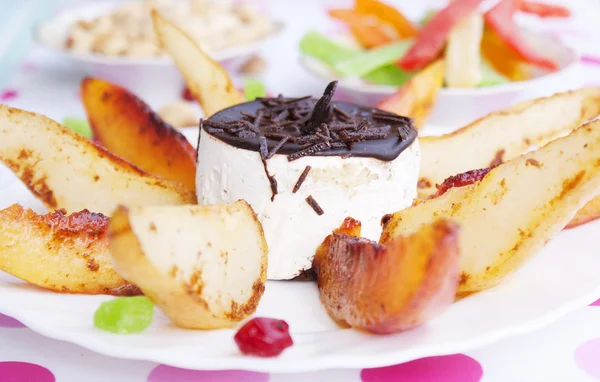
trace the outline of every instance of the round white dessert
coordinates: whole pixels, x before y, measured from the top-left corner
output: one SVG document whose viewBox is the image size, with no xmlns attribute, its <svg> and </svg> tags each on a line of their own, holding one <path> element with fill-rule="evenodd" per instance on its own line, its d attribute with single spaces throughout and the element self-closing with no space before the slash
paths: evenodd
<svg viewBox="0 0 600 382">
<path fill-rule="evenodd" d="M 202 131 L 199 144 L 196 180 L 198 204 L 231 203 L 243 198 L 253 207 L 263 227 L 269 249 L 268 266 L 268 278 L 272 280 L 292 279 L 311 266 L 316 249 L 331 232 L 341 224 L 346 217 L 352 217 L 362 222 L 362 236 L 378 241 L 381 232 L 381 220 L 384 215 L 410 206 L 416 196 L 420 159 L 419 145 L 417 139 L 392 162 L 367 157 L 308 156 L 289 162 L 286 155 L 277 154 L 267 161 L 268 172 L 276 178 L 278 192 L 273 201 L 271 187 L 258 152 L 234 147 Z M 307 165 L 313 167 L 297 192 L 293 194 L 293 188 Z M 320 217 L 306 201 L 307 196 L 312 196 L 325 212 Z"/>
</svg>

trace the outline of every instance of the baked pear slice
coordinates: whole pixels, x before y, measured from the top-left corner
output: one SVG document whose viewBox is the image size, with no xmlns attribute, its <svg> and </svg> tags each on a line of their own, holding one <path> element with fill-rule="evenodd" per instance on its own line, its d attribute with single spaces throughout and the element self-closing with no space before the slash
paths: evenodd
<svg viewBox="0 0 600 382">
<path fill-rule="evenodd" d="M 122 278 L 114 269 L 109 249 L 108 232 L 109 222 L 106 216 L 84 210 L 67 216 L 62 210 L 40 215 L 31 210 L 16 204 L 0 211 L 0 270 L 42 288 L 63 293 L 90 294 L 106 294 L 118 296 L 127 296 L 141 294 L 140 290 Z"/>
<path fill-rule="evenodd" d="M 407 236 L 397 236 L 391 241 L 383 245 L 360 237 L 360 223 L 348 217 L 340 228 L 327 237 L 316 253 L 312 266 L 316 274 L 321 301 L 331 318 L 339 324 L 370 332 L 382 334 L 391 333 L 412 329 L 430 320 L 445 310 L 454 301 L 459 279 L 459 252 L 458 248 L 459 228 L 450 221 L 439 221 L 422 227 L 419 231 Z"/>
<path fill-rule="evenodd" d="M 182 74 L 191 93 L 201 106 L 205 115 L 209 117 L 222 109 L 244 102 L 244 98 L 242 94 L 233 84 L 230 77 L 225 69 L 202 50 L 196 41 L 183 30 L 167 18 L 162 16 L 158 10 L 152 10 L 152 18 L 155 32 L 159 42 L 172 58 Z"/>
<path fill-rule="evenodd" d="M 376 106 L 377 108 L 400 115 L 412 118 L 414 125 L 418 128 L 422 128 L 432 112 L 438 98 L 440 90 L 444 84 L 444 71 L 445 65 L 444 60 L 441 59 L 434 62 L 408 80 L 396 93 L 380 101 Z"/>
<path fill-rule="evenodd" d="M 117 270 L 121 275 L 135 284 L 179 327 L 193 329 L 208 329 L 229 328 L 255 312 L 265 287 L 267 266 L 267 246 L 261 225 L 251 207 L 244 201 L 226 205 L 219 205 L 119 207 L 111 218 L 110 238 L 113 261 Z"/>
<path fill-rule="evenodd" d="M 419 138 L 422 159 L 420 171 L 419 194 L 422 198 L 437 192 L 435 186 L 451 176 L 473 170 L 495 166 L 524 154 L 534 148 L 540 147 L 557 138 L 568 134 L 582 124 L 600 115 L 600 88 L 585 88 L 556 94 L 552 96 L 522 102 L 509 108 L 493 112 L 453 132 L 440 136 L 428 136 Z"/>
<path fill-rule="evenodd" d="M 517 269 L 529 258 L 540 251 L 544 245 L 569 224 L 579 210 L 600 193 L 600 119 L 581 126 L 567 136 L 555 140 L 543 147 L 495 167 L 475 183 L 461 187 L 452 187 L 439 196 L 417 203 L 411 207 L 395 213 L 386 221 L 380 242 L 385 245 L 399 236 L 406 236 L 439 219 L 451 219 L 461 226 L 460 247 L 460 259 L 461 275 L 458 293 L 464 295 L 483 290 L 496 285 Z"/>
<path fill-rule="evenodd" d="M 118 204 L 136 205 L 183 204 L 192 204 L 196 202 L 195 193 L 180 184 L 147 173 L 95 143 L 42 115 L 0 105 L 0 161 L 16 174 L 35 196 L 42 201 L 49 210 L 64 209 L 70 213 L 86 209 L 107 215 L 111 214 Z"/>
</svg>

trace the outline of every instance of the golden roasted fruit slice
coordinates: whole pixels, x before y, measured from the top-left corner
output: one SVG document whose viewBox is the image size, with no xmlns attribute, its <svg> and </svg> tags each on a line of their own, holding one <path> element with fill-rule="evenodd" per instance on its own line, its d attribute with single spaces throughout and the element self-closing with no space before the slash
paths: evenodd
<svg viewBox="0 0 600 382">
<path fill-rule="evenodd" d="M 516 157 L 535 147 L 539 147 L 560 136 L 566 135 L 581 124 L 600 114 L 600 88 L 590 88 L 556 94 L 550 97 L 520 103 L 510 108 L 492 113 L 454 132 L 442 136 L 432 137 L 420 137 L 419 141 L 421 150 L 420 196 L 429 196 L 435 192 L 435 185 L 454 175 L 476 169 L 491 167 Z"/>
<path fill-rule="evenodd" d="M 439 92 L 443 85 L 444 69 L 444 64 L 443 60 L 438 60 L 427 67 L 414 76 L 393 95 L 381 101 L 376 107 L 383 110 L 412 118 L 416 127 L 422 127 L 431 113 L 436 102 Z"/>
<path fill-rule="evenodd" d="M 480 181 L 491 171 L 491 167 L 486 169 L 482 169 L 474 170 L 459 174 L 448 178 L 440 185 L 436 185 L 437 192 L 430 197 L 435 198 L 445 193 L 449 190 L 456 187 L 463 187 L 471 185 Z M 587 203 L 584 207 L 580 209 L 572 220 L 568 224 L 565 228 L 567 229 L 576 227 L 600 218 L 600 197 L 598 196 Z M 417 199 L 415 204 L 424 201 L 421 199 Z"/>
<path fill-rule="evenodd" d="M 194 206 L 162 206 L 133 208 L 119 207 L 111 219 L 110 238 L 113 261 L 120 274 L 133 282 L 178 326 L 193 329 L 214 329 L 231 327 L 253 313 L 256 309 L 265 287 L 267 264 L 267 246 L 261 225 L 251 207 L 243 200 L 230 205 Z"/>
<path fill-rule="evenodd" d="M 449 221 L 440 221 L 422 227 L 416 232 L 407 236 L 398 236 L 384 245 L 359 237 L 361 227 L 348 218 L 341 228 L 326 238 L 317 251 L 313 263 L 322 302 L 329 315 L 338 323 L 374 333 L 390 333 L 412 329 L 432 319 L 446 309 L 454 300 L 457 288 L 459 272 L 458 227 Z"/>
<path fill-rule="evenodd" d="M 67 216 L 61 210 L 40 216 L 31 210 L 16 204 L 0 211 L 0 270 L 37 286 L 58 292 L 89 294 L 108 294 L 120 296 L 127 296 L 141 293 L 138 288 L 125 281 L 114 269 L 109 251 L 108 232 L 108 217 L 85 210 Z"/>
<path fill-rule="evenodd" d="M 79 211 L 85 209 L 105 214 L 111 214 L 118 204 L 139 205 L 174 204 L 190 204 L 196 201 L 194 192 L 176 183 L 146 173 L 94 143 L 50 119 L 41 115 L 0 105 L 0 158 L 49 209 L 64 209 L 69 212 Z"/>
<path fill-rule="evenodd" d="M 156 114 L 140 99 L 126 89 L 100 79 L 86 78 L 81 83 L 82 99 L 96 140 L 112 153 L 132 163 L 144 171 L 180 183 L 191 190 L 195 191 L 196 151 L 183 135 L 165 122 Z"/>
<path fill-rule="evenodd" d="M 191 93 L 202 107 L 206 116 L 210 116 L 219 111 L 228 107 L 244 102 L 244 97 L 235 87 L 225 69 L 204 52 L 196 42 L 180 28 L 171 21 L 162 16 L 158 11 L 154 10 L 152 16 L 155 31 L 159 42 L 166 51 L 171 55 L 184 78 Z"/>
<path fill-rule="evenodd" d="M 590 201 L 581 209 L 577 213 L 573 219 L 569 223 L 566 228 L 573 228 L 586 223 L 596 220 L 600 218 L 600 196 L 596 196 L 595 198 Z"/>
<path fill-rule="evenodd" d="M 461 228 L 460 246 L 461 254 L 461 280 L 458 293 L 465 294 L 479 291 L 496 285 L 507 275 L 514 271 L 566 226 L 584 204 L 600 193 L 600 120 L 583 125 L 568 136 L 558 139 L 537 150 L 516 158 L 493 169 L 479 182 L 459 188 L 451 188 L 438 197 L 423 201 L 405 210 L 397 212 L 386 222 L 380 243 L 385 245 L 398 236 L 410 234 L 440 218 L 453 219 Z"/>
</svg>

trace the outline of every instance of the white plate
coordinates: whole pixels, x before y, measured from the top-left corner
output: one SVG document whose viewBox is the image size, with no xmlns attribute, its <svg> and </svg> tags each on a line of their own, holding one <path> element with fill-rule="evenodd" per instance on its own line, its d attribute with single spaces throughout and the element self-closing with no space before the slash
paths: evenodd
<svg viewBox="0 0 600 382">
<path fill-rule="evenodd" d="M 70 60 L 74 67 L 81 69 L 91 76 L 102 78 L 114 82 L 131 90 L 138 94 L 152 94 L 157 89 L 171 93 L 166 99 L 178 99 L 183 85 L 183 79 L 169 56 L 149 57 L 120 57 L 92 53 L 86 54 L 76 54 L 64 47 L 70 25 L 80 20 L 90 20 L 110 12 L 122 2 L 112 1 L 87 2 L 81 5 L 66 8 L 38 25 L 35 32 L 35 39 L 43 47 L 66 59 Z M 281 22 L 274 21 L 273 32 L 264 38 L 251 43 L 232 47 L 209 53 L 213 58 L 229 69 L 236 67 L 251 55 L 257 53 L 262 45 L 279 35 L 284 27 Z"/>
<path fill-rule="evenodd" d="M 93 329 L 93 313 L 101 302 L 112 298 L 107 296 L 89 296 L 56 294 L 36 288 L 0 272 L 0 312 L 16 318 L 41 335 L 74 343 L 99 353 L 120 358 L 147 360 L 190 369 L 241 369 L 270 372 L 297 372 L 336 368 L 363 368 L 390 365 L 422 357 L 463 352 L 480 347 L 501 339 L 541 328 L 573 310 L 596 300 L 600 295 L 600 278 L 596 275 L 600 265 L 597 246 L 597 237 L 600 221 L 562 233 L 513 277 L 497 287 L 458 301 L 441 316 L 423 327 L 404 333 L 386 336 L 371 335 L 337 327 L 328 317 L 320 304 L 315 284 L 308 282 L 269 282 L 256 315 L 285 319 L 290 325 L 295 344 L 278 358 L 264 359 L 244 356 L 239 353 L 233 341 L 234 330 L 206 331 L 192 331 L 175 328 L 162 314 L 157 313 L 151 327 L 139 335 L 116 335 Z M 43 211 L 40 204 L 15 177 L 0 171 L 0 184 L 4 184 L 0 197 L 0 209 L 17 202 Z"/>
<path fill-rule="evenodd" d="M 550 73 L 545 73 L 526 81 L 512 82 L 488 87 L 467 89 L 455 88 L 445 88 L 441 89 L 437 103 L 429 120 L 430 124 L 453 126 L 460 126 L 496 110 L 510 106 L 522 96 L 533 98 L 550 94 L 564 89 L 564 85 L 570 82 L 579 59 L 578 53 L 560 41 L 542 32 L 533 32 L 523 28 L 521 37 L 527 40 L 530 44 L 554 59 L 559 63 L 560 70 Z M 305 70 L 315 76 L 328 81 L 338 79 L 338 95 L 342 95 L 352 102 L 372 106 L 396 92 L 398 88 L 393 86 L 372 84 L 360 78 L 354 77 L 339 78 L 333 70 L 314 58 L 301 54 L 300 62 Z M 332 39 L 342 42 L 348 40 L 347 36 L 333 35 Z"/>
</svg>

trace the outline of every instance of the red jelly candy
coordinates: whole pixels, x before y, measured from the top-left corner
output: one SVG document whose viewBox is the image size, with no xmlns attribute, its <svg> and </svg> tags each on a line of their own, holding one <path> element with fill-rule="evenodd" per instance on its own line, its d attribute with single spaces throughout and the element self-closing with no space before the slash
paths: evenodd
<svg viewBox="0 0 600 382">
<path fill-rule="evenodd" d="M 285 321 L 276 319 L 266 318 L 254 318 L 245 324 L 236 334 L 234 338 L 241 352 L 245 354 L 253 355 L 263 357 L 273 357 L 279 355 L 284 349 L 293 345 L 293 341 L 289 333 L 289 326 Z"/>
</svg>

